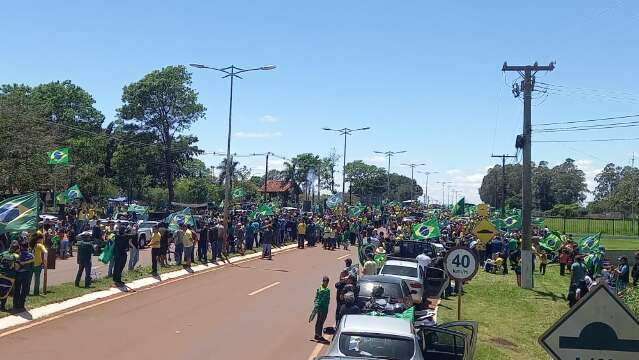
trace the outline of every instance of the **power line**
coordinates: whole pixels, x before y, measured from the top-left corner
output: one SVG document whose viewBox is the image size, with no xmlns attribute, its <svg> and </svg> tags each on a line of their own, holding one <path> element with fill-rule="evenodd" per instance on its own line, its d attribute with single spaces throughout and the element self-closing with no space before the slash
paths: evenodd
<svg viewBox="0 0 639 360">
<path fill-rule="evenodd" d="M 535 132 L 548 133 L 558 132 L 571 131 L 576 131 L 599 130 L 611 129 L 622 128 L 635 127 L 639 126 L 639 121 L 635 122 L 623 123 L 625 125 L 602 125 L 595 127 L 586 127 L 588 126 L 580 127 L 557 128 L 553 128 L 545 129 L 535 130 Z"/>
<path fill-rule="evenodd" d="M 574 121 L 560 122 L 551 122 L 545 123 L 535 124 L 532 126 L 560 125 L 569 124 L 583 123 L 592 122 L 605 121 L 610 120 L 623 119 L 639 117 L 639 114 L 634 114 L 632 115 L 627 115 L 610 117 L 581 120 Z"/>
<path fill-rule="evenodd" d="M 639 140 L 639 137 L 635 138 L 614 138 L 598 139 L 594 139 L 572 140 L 535 140 L 532 142 L 539 143 L 568 143 L 589 142 L 599 142 L 620 141 L 634 141 Z"/>
</svg>

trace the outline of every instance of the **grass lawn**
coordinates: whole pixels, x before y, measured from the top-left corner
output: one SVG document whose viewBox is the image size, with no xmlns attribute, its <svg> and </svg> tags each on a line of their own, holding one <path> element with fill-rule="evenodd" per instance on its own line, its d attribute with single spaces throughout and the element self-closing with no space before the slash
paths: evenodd
<svg viewBox="0 0 639 360">
<path fill-rule="evenodd" d="M 546 276 L 535 273 L 535 288 L 531 290 L 517 288 L 514 271 L 505 276 L 486 273 L 480 270 L 475 278 L 465 286 L 465 294 L 462 299 L 462 319 L 478 321 L 479 333 L 475 356 L 475 360 L 522 359 L 542 359 L 549 358 L 537 342 L 538 337 L 568 310 L 566 298 L 569 276 L 560 277 L 558 265 L 548 265 Z M 457 320 L 457 298 L 451 296 L 449 300 L 443 300 L 439 309 L 438 319 L 440 323 Z"/>
<path fill-rule="evenodd" d="M 26 305 L 27 309 L 31 309 L 54 303 L 60 302 L 90 293 L 107 289 L 113 285 L 112 278 L 100 278 L 92 282 L 92 288 L 77 287 L 71 282 L 49 287 L 46 295 L 33 296 L 31 295 L 27 297 Z M 126 283 L 143 278 L 150 277 L 151 266 L 141 266 L 130 272 L 125 270 L 123 274 L 123 281 Z M 182 266 L 172 265 L 166 267 L 158 267 L 159 273 L 166 273 L 182 269 Z M 9 296 L 6 307 L 12 309 L 12 296 Z M 0 312 L 0 318 L 5 317 L 12 314 L 6 312 Z M 235 253 L 229 253 L 229 258 L 240 255 Z M 253 252 L 262 252 L 261 247 L 257 247 Z M 252 251 L 247 251 L 246 255 L 252 254 Z M 194 266 L 201 263 L 193 261 Z M 84 285 L 84 277 L 80 284 Z"/>
<path fill-rule="evenodd" d="M 602 239 L 601 244 L 603 246 L 608 250 L 632 250 L 639 251 L 639 237 L 610 236 L 602 235 Z"/>
</svg>

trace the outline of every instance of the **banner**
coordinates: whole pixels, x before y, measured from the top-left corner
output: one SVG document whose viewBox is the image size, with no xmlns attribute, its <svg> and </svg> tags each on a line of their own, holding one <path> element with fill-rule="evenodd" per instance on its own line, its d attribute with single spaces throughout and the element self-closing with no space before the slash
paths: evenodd
<svg viewBox="0 0 639 360">
<path fill-rule="evenodd" d="M 192 209 L 188 208 L 183 209 L 183 210 L 169 214 L 164 220 L 168 225 L 169 230 L 176 231 L 179 227 L 179 226 L 183 224 L 190 225 L 195 228 L 195 220 L 191 214 L 191 210 Z"/>
</svg>

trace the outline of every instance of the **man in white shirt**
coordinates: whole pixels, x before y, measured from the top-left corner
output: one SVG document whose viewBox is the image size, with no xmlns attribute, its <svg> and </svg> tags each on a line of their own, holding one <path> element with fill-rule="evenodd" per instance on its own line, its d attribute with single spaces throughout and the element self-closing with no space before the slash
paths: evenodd
<svg viewBox="0 0 639 360">
<path fill-rule="evenodd" d="M 363 268 L 363 275 L 377 275 L 377 265 L 372 256 L 369 255 L 366 262 L 364 263 Z"/>
<path fill-rule="evenodd" d="M 424 278 L 425 277 L 427 268 L 429 267 L 432 261 L 431 256 L 430 258 L 427 254 L 427 250 L 428 249 L 424 248 L 423 253 L 418 255 L 416 258 L 417 261 L 419 266 L 422 270 L 424 274 Z"/>
</svg>

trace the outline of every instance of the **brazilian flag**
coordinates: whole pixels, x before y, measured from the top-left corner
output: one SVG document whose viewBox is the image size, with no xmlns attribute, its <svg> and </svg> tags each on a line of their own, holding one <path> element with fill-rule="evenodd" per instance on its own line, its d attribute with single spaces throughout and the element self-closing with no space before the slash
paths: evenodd
<svg viewBox="0 0 639 360">
<path fill-rule="evenodd" d="M 233 200 L 235 200 L 243 198 L 245 196 L 245 192 L 243 188 L 238 188 L 233 190 L 232 195 Z"/>
<path fill-rule="evenodd" d="M 192 225 L 190 226 L 195 227 L 195 221 L 191 213 L 191 208 L 184 208 L 183 210 L 169 214 L 164 220 L 168 225 L 169 230 L 174 231 L 178 229 L 181 224 Z"/>
<path fill-rule="evenodd" d="M 47 152 L 48 160 L 48 164 L 56 165 L 61 164 L 68 164 L 69 162 L 69 149 L 70 148 L 66 147 L 65 148 L 61 148 L 53 150 L 54 151 Z"/>
<path fill-rule="evenodd" d="M 248 217 L 250 220 L 254 220 L 258 217 L 273 216 L 274 214 L 272 209 L 269 204 L 263 203 L 256 209 L 250 213 Z"/>
<path fill-rule="evenodd" d="M 363 213 L 366 208 L 366 207 L 361 204 L 358 204 L 358 205 L 350 207 L 348 211 L 348 213 L 349 217 L 354 218 L 358 217 Z"/>
<path fill-rule="evenodd" d="M 555 231 L 550 232 L 547 236 L 540 240 L 539 239 L 539 244 L 542 249 L 553 252 L 558 251 L 561 246 L 562 242 L 561 240 L 561 236 L 560 232 Z"/>
<path fill-rule="evenodd" d="M 587 254 L 595 252 L 599 250 L 600 243 L 601 233 L 596 233 L 598 234 L 591 235 L 581 238 L 578 242 L 578 246 L 580 254 Z"/>
<path fill-rule="evenodd" d="M 434 218 L 427 221 L 417 224 L 413 224 L 411 231 L 411 239 L 416 240 L 425 240 L 440 237 L 440 227 L 439 223 L 437 219 Z"/>
<path fill-rule="evenodd" d="M 10 198 L 0 203 L 0 234 L 10 232 L 18 232 L 36 230 L 38 223 L 39 207 L 38 207 L 40 200 L 37 193 L 33 192 L 34 193 L 24 194 Z"/>
<path fill-rule="evenodd" d="M 59 204 L 66 204 L 75 200 L 84 198 L 83 197 L 83 196 L 78 185 L 75 185 L 56 195 L 56 203 Z"/>
<path fill-rule="evenodd" d="M 513 215 L 503 220 L 505 225 L 505 228 L 509 230 L 516 230 L 521 229 L 521 216 L 519 215 Z"/>
</svg>

